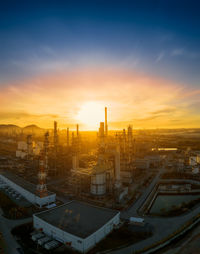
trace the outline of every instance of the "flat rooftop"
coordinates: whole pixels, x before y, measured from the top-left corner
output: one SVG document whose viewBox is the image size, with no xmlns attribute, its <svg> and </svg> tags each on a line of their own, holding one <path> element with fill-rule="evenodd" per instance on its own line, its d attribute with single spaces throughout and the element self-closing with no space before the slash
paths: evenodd
<svg viewBox="0 0 200 254">
<path fill-rule="evenodd" d="M 98 207 L 85 203 L 76 201 L 72 201 L 68 203 L 52 209 L 47 211 L 43 211 L 34 215 L 50 224 L 63 230 L 71 234 L 81 238 L 85 238 L 94 233 L 115 216 L 120 212 L 105 208 Z"/>
<path fill-rule="evenodd" d="M 36 191 L 36 185 L 31 183 L 16 175 L 8 171 L 0 171 L 0 175 L 2 175 L 14 183 L 26 190 L 35 195 L 39 197 L 38 193 Z M 51 195 L 55 193 L 53 193 L 48 191 L 48 195 Z"/>
</svg>

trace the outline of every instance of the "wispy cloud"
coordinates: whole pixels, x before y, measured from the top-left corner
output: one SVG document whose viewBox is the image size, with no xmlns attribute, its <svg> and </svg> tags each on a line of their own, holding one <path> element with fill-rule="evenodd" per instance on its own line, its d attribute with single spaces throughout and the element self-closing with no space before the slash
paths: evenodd
<svg viewBox="0 0 200 254">
<path fill-rule="evenodd" d="M 198 51 L 199 52 L 190 51 L 184 48 L 176 48 L 172 50 L 170 54 L 173 57 L 177 57 L 181 56 L 191 59 L 199 59 L 200 57 L 200 52 Z"/>
<path fill-rule="evenodd" d="M 165 56 L 165 52 L 163 51 L 161 51 L 156 58 L 155 62 L 157 63 L 161 61 L 164 57 Z"/>
<path fill-rule="evenodd" d="M 176 108 L 174 107 L 170 107 L 166 108 L 152 112 L 150 113 L 153 115 L 162 115 L 160 114 L 164 115 L 162 114 L 168 114 L 172 113 L 176 111 Z"/>
<path fill-rule="evenodd" d="M 38 57 L 34 57 L 27 60 L 11 60 L 10 63 L 13 67 L 18 69 L 24 72 L 25 73 L 36 74 L 45 73 L 58 72 L 58 71 L 62 72 L 68 68 L 69 68 L 71 62 L 66 59 L 60 60 L 62 59 L 42 59 Z"/>
<path fill-rule="evenodd" d="M 175 48 L 177 49 L 173 49 L 171 52 L 171 56 L 179 56 L 187 54 L 186 53 L 186 51 L 182 48 Z"/>
<path fill-rule="evenodd" d="M 83 104 L 89 101 L 96 101 L 101 103 L 101 105 L 107 105 L 109 109 L 109 120 L 112 124 L 121 122 L 122 124 L 115 125 L 115 129 L 125 123 L 133 123 L 134 126 L 141 127 L 152 127 L 159 126 L 159 127 L 175 125 L 176 120 L 180 120 L 184 121 L 188 116 L 196 114 L 193 107 L 189 107 L 187 94 L 190 94 L 189 100 L 191 104 L 198 94 L 198 92 L 180 84 L 169 81 L 156 77 L 152 77 L 120 69 L 92 68 L 69 71 L 45 76 L 40 76 L 28 79 L 22 82 L 8 83 L 1 91 L 0 98 L 1 102 L 0 123 L 13 123 L 21 125 L 22 120 L 24 124 L 35 123 L 43 127 L 47 127 L 51 126 L 54 117 L 64 126 L 68 124 L 74 124 L 78 121 L 76 117 Z"/>
</svg>

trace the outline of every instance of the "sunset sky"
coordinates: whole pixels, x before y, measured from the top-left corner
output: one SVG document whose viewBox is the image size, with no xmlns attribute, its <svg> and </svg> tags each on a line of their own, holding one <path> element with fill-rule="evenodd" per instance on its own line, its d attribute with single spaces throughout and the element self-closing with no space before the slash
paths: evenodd
<svg viewBox="0 0 200 254">
<path fill-rule="evenodd" d="M 11 0 L 5 0 L 0 2 L 0 124 L 16 124 L 22 127 L 29 124 L 36 124 L 41 127 L 51 128 L 55 119 L 61 128 L 72 127 L 79 122 L 82 129 L 97 129 L 100 121 L 104 120 L 104 106 L 108 107 L 109 129 L 116 129 L 124 128 L 130 123 L 136 128 L 177 128 L 200 127 L 200 1 L 176 1 L 167 0 L 127 1 L 95 0 L 91 1 L 61 0 L 29 1 Z"/>
</svg>

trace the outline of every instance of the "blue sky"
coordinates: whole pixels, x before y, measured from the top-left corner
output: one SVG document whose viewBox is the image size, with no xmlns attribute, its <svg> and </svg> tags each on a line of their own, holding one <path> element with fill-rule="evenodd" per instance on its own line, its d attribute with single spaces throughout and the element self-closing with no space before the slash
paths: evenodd
<svg viewBox="0 0 200 254">
<path fill-rule="evenodd" d="M 95 0 L 91 1 L 31 0 L 26 1 L 16 0 L 6 0 L 0 2 L 0 87 L 1 97 L 5 98 L 0 111 L 0 121 L 9 123 L 14 121 L 13 115 L 17 115 L 18 121 L 31 114 L 30 121 L 37 120 L 33 117 L 39 116 L 40 109 L 34 111 L 32 106 L 27 103 L 26 96 L 33 96 L 33 90 L 35 98 L 42 98 L 42 93 L 48 86 L 49 79 L 43 77 L 54 76 L 52 80 L 69 73 L 69 77 L 63 77 L 63 84 L 56 87 L 58 91 L 50 92 L 47 102 L 57 92 L 61 95 L 64 88 L 68 94 L 84 94 L 84 90 L 87 90 L 88 98 L 84 97 L 85 103 L 92 97 L 97 101 L 102 100 L 104 104 L 110 102 L 101 99 L 107 96 L 98 88 L 101 77 L 101 71 L 104 72 L 104 87 L 112 93 L 106 82 L 110 75 L 115 75 L 116 81 L 110 79 L 110 83 L 115 83 L 115 90 L 119 92 L 115 99 L 110 97 L 114 106 L 119 100 L 121 104 L 117 106 L 123 108 L 126 100 L 130 100 L 129 108 L 134 108 L 135 102 L 139 100 L 145 119 L 155 119 L 155 112 L 165 112 L 164 116 L 159 113 L 159 117 L 170 120 L 161 126 L 176 126 L 171 123 L 179 121 L 181 127 L 185 124 L 181 119 L 192 116 L 193 126 L 197 126 L 200 122 L 198 115 L 200 87 L 200 5 L 200 1 L 174 1 L 168 0 L 158 1 L 127 1 Z M 73 85 L 76 81 L 71 75 L 76 69 L 80 76 L 78 90 L 72 92 Z M 157 92 L 158 85 L 153 85 L 154 82 L 160 84 L 160 95 L 165 93 L 163 101 L 151 95 Z M 74 120 L 70 116 L 74 114 L 64 110 L 67 105 L 63 104 L 63 114 L 70 121 Z M 126 117 L 126 121 L 132 121 L 139 109 L 135 110 Z M 45 111 L 40 114 L 59 114 L 58 106 L 57 110 Z M 126 81 L 129 90 L 123 92 L 122 88 Z M 173 100 L 167 92 L 176 94 Z M 135 94 L 135 98 L 128 98 L 128 94 Z M 74 105 L 74 113 L 81 109 Z M 95 82 L 94 86 L 89 85 L 94 77 Z M 139 99 L 141 92 L 147 97 Z M 123 120 L 116 117 L 113 121 L 118 122 Z M 128 73 L 129 80 L 121 73 Z M 37 79 L 43 79 L 39 87 Z M 189 126 L 191 119 L 189 118 L 185 126 Z M 51 83 L 49 90 L 55 85 Z M 21 92 L 24 96 L 23 100 L 20 96 Z M 10 105 L 11 97 L 14 102 Z M 155 124 L 159 127 L 159 121 Z M 84 80 L 87 75 L 88 81 Z M 86 70 L 84 75 L 82 70 Z M 129 87 L 128 83 L 133 84 Z M 63 101 L 67 98 L 67 94 Z M 124 106 L 124 110 L 128 111 Z"/>
<path fill-rule="evenodd" d="M 200 5 L 199 1 L 85 1 L 9 1 L 1 1 L 0 16 L 0 80 L 3 81 L 55 70 L 59 68 L 75 68 L 81 66 L 95 65 L 99 66 L 106 64 L 128 68 L 181 81 L 193 85 L 198 85 L 200 78 L 199 70 L 200 66 L 200 19 L 199 15 Z"/>
</svg>

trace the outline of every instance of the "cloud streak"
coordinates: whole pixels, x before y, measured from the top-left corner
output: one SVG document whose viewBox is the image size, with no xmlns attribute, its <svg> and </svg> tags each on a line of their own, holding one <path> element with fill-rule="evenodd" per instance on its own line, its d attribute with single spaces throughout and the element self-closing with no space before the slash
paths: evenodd
<svg viewBox="0 0 200 254">
<path fill-rule="evenodd" d="M 166 80 L 156 77 L 149 76 L 139 73 L 122 69 L 92 68 L 87 68 L 83 69 L 78 69 L 46 76 L 40 76 L 28 79 L 22 82 L 12 82 L 6 84 L 1 90 L 0 101 L 1 99 L 0 123 L 14 123 L 23 126 L 27 124 L 35 123 L 42 127 L 50 127 L 54 118 L 59 121 L 61 127 L 77 123 L 77 115 L 84 103 L 91 101 L 101 102 L 102 110 L 106 104 L 109 109 L 109 117 L 110 125 L 114 128 L 119 128 L 120 123 L 131 123 L 136 127 L 140 128 L 165 127 L 175 127 L 175 122 L 184 124 L 184 119 L 193 114 L 193 119 L 197 119 L 196 114 L 194 117 L 194 108 L 188 106 L 188 97 L 189 95 L 191 105 L 195 101 L 195 97 L 199 94 L 198 90 L 192 89 L 184 85 Z M 190 122 L 194 125 L 194 120 Z M 80 123 L 84 127 L 84 123 Z"/>
</svg>

